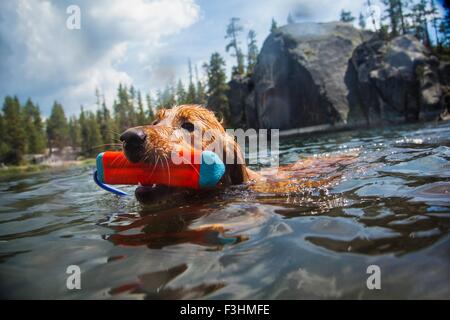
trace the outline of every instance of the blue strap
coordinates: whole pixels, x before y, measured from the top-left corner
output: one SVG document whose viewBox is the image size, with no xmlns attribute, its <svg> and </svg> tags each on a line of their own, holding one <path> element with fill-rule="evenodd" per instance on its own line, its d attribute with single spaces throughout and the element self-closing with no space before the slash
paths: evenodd
<svg viewBox="0 0 450 320">
<path fill-rule="evenodd" d="M 129 194 L 123 191 L 110 186 L 106 184 L 102 183 L 98 180 L 97 171 L 96 169 L 93 174 L 94 180 L 97 185 L 103 189 L 119 196 L 129 196 Z"/>
</svg>

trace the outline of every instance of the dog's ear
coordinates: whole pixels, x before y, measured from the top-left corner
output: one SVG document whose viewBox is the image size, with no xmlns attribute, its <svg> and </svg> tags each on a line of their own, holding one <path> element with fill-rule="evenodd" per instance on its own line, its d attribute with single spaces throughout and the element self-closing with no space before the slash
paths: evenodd
<svg viewBox="0 0 450 320">
<path fill-rule="evenodd" d="M 230 136 L 226 135 L 223 147 L 224 149 L 224 154 L 223 158 L 225 165 L 225 173 L 222 180 L 225 184 L 234 185 L 241 184 L 247 182 L 249 178 L 245 163 L 245 159 L 237 142 Z M 227 154 L 231 154 L 233 155 L 232 159 L 234 160 L 230 163 L 228 163 L 227 158 Z"/>
</svg>

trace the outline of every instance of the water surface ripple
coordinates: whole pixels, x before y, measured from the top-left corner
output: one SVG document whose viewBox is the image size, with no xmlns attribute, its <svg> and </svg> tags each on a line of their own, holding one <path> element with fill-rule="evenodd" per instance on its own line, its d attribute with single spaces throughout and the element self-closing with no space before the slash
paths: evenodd
<svg viewBox="0 0 450 320">
<path fill-rule="evenodd" d="M 285 298 L 289 299 L 324 298 L 450 298 L 450 123 L 405 126 L 361 131 L 334 133 L 281 140 L 281 164 L 290 164 L 302 157 L 358 153 L 357 159 L 338 168 L 341 178 L 329 188 L 307 188 L 284 194 L 269 194 L 242 187 L 230 188 L 207 197 L 199 197 L 169 206 L 142 207 L 132 198 L 119 198 L 97 188 L 91 180 L 92 168 L 88 167 L 35 174 L 0 182 L 0 296 L 6 298 L 56 298 L 60 299 L 87 298 L 111 299 L 226 298 Z M 66 267 L 77 264 L 82 269 L 82 289 L 70 291 L 66 287 Z M 368 290 L 366 286 L 366 268 L 373 264 L 380 266 L 382 274 L 382 290 Z M 324 171 L 319 178 L 325 178 L 336 173 Z"/>
</svg>

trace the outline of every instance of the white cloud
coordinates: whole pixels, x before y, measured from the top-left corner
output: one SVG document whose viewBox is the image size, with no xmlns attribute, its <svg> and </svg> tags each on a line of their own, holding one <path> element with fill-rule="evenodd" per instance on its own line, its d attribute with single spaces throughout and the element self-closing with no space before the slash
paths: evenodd
<svg viewBox="0 0 450 320">
<path fill-rule="evenodd" d="M 17 94 L 25 99 L 28 95 L 41 102 L 41 108 L 48 112 L 52 101 L 56 99 L 62 102 L 70 113 L 78 112 L 80 103 L 89 108 L 94 100 L 94 91 L 97 86 L 103 91 L 110 103 L 119 82 L 130 84 L 135 80 L 145 78 L 161 48 L 161 38 L 175 34 L 199 20 L 200 8 L 193 0 L 164 0 L 148 1 L 140 0 L 62 1 L 54 2 L 38 0 L 1 1 L 0 6 L 0 95 Z M 67 30 L 65 22 L 67 17 L 66 8 L 71 4 L 77 4 L 81 9 L 81 30 Z"/>
</svg>

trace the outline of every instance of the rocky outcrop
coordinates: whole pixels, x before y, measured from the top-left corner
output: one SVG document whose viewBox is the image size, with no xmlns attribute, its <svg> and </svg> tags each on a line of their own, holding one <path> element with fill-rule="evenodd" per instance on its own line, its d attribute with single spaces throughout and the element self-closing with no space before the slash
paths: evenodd
<svg viewBox="0 0 450 320">
<path fill-rule="evenodd" d="M 248 127 L 289 129 L 327 124 L 336 125 L 356 125 L 415 120 L 433 117 L 443 108 L 442 89 L 440 85 L 439 61 L 413 36 L 402 36 L 389 41 L 384 41 L 367 31 L 363 32 L 346 23 L 334 22 L 330 23 L 301 23 L 284 26 L 271 33 L 264 43 L 252 76 L 248 78 L 235 78 L 230 83 L 229 99 L 234 126 L 242 124 Z"/>
<path fill-rule="evenodd" d="M 444 105 L 444 112 L 440 115 L 440 119 L 445 120 L 450 120 L 450 62 L 444 62 L 446 63 L 441 63 L 440 66 L 439 70 L 441 86 L 443 94 L 442 101 Z"/>
<path fill-rule="evenodd" d="M 439 62 L 414 36 L 407 35 L 397 37 L 389 41 L 384 41 L 375 37 L 357 47 L 349 64 L 349 77 L 353 81 L 348 81 L 349 89 L 352 96 L 350 106 L 355 112 L 350 114 L 348 120 L 352 122 L 352 115 L 364 114 L 364 119 L 370 124 L 392 122 L 415 121 L 422 119 L 436 118 L 443 108 L 441 99 L 442 93 L 439 76 Z"/>
<path fill-rule="evenodd" d="M 306 23 L 292 24 L 282 27 L 271 33 L 264 43 L 262 48 L 252 77 L 249 81 L 253 89 L 250 93 L 253 97 L 253 105 L 240 104 L 240 108 L 248 111 L 255 110 L 252 115 L 246 114 L 247 126 L 252 127 L 275 128 L 285 129 L 346 121 L 349 110 L 347 100 L 348 90 L 344 81 L 346 70 L 354 49 L 365 39 L 369 37 L 369 33 L 359 31 L 349 24 L 336 22 L 334 23 Z"/>
</svg>

